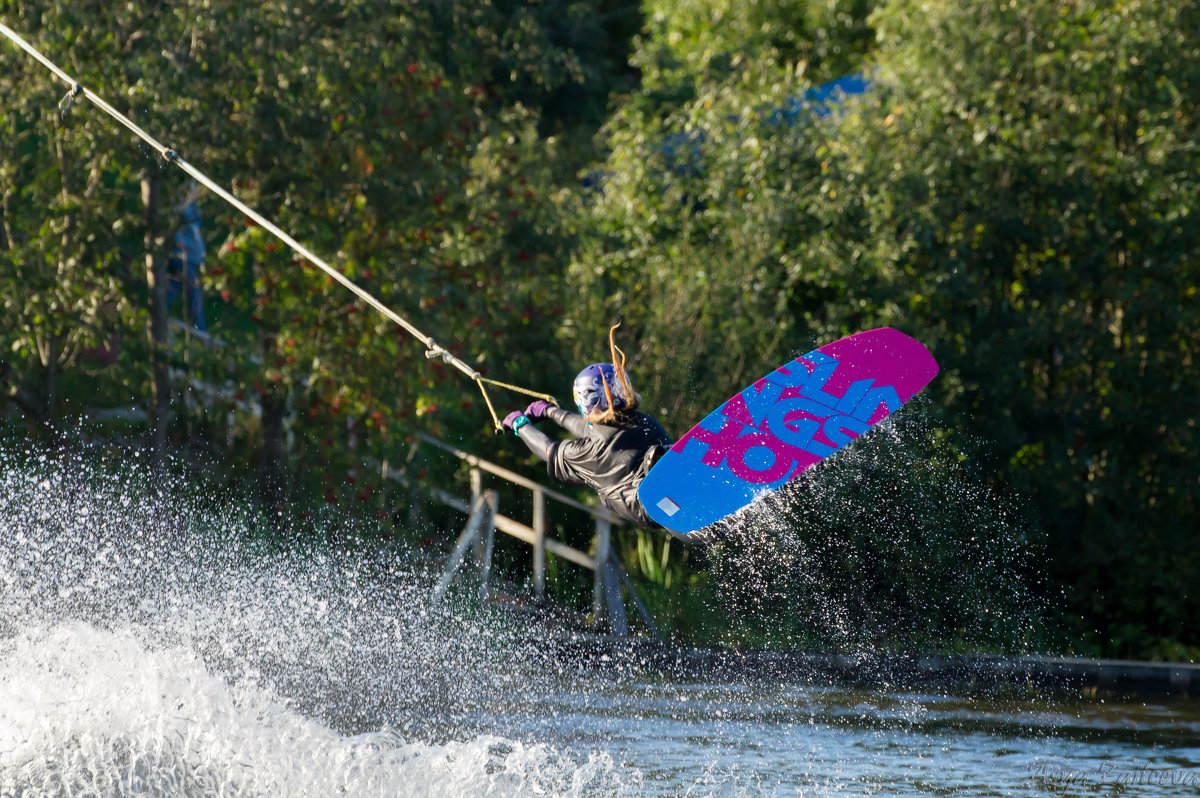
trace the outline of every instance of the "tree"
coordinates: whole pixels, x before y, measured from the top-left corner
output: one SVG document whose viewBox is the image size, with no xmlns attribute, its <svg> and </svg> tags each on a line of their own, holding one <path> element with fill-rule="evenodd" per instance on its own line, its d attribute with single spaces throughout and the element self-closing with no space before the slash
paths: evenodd
<svg viewBox="0 0 1200 798">
<path fill-rule="evenodd" d="M 817 84 L 844 76 L 861 68 L 873 42 L 874 34 L 868 20 L 873 9 L 880 4 L 874 0 L 821 0 L 817 2 L 773 2 L 769 0 L 652 0 L 646 3 L 647 33 L 638 40 L 633 60 L 643 71 L 643 93 L 653 104 L 669 108 L 694 98 L 705 89 L 728 84 L 767 67 L 783 73 L 793 72 Z"/>
<path fill-rule="evenodd" d="M 137 121 L 319 251 L 343 271 L 471 361 L 517 382 L 537 382 L 556 360 L 538 356 L 562 312 L 554 237 L 547 237 L 552 182 L 562 175 L 557 142 L 538 131 L 544 120 L 537 106 L 578 84 L 603 94 L 606 45 L 580 46 L 600 28 L 579 3 L 464 9 L 383 1 L 336 4 L 303 16 L 286 4 L 263 4 L 244 13 L 227 4 L 180 4 L 170 9 L 122 7 L 102 14 L 76 7 L 28 20 L 31 29 L 46 24 L 43 46 L 60 61 L 66 36 L 96 60 L 81 76 L 90 85 L 123 95 Z M 205 198 L 211 254 L 210 287 L 223 296 L 214 328 L 236 357 L 206 356 L 184 361 L 196 377 L 212 383 L 235 376 L 241 396 L 254 391 L 264 401 L 262 480 L 278 504 L 283 471 L 281 438 L 286 414 L 303 448 L 324 440 L 362 440 L 408 420 L 460 435 L 486 429 L 487 416 L 470 382 L 423 358 L 415 343 L 355 302 L 323 275 L 307 268 L 276 242 Z M 174 221 L 168 206 L 182 177 L 123 143 L 117 157 L 104 157 L 128 137 L 100 119 L 79 127 L 104 142 L 80 161 L 106 165 L 110 202 L 87 216 L 99 228 L 110 224 L 125 258 L 162 264 L 156 243 Z M 121 164 L 140 164 L 163 178 L 160 207 L 138 208 L 136 179 Z M 122 292 L 125 325 L 148 303 L 147 284 L 127 269 Z M 496 39 L 484 23 L 497 15 L 521 20 L 518 40 Z M 162 230 L 142 242 L 143 219 L 162 219 Z M 25 149 L 44 161 L 47 152 L 35 142 Z M 180 366 L 178 349 L 168 354 Z"/>
<path fill-rule="evenodd" d="M 949 428 L 974 431 L 961 442 L 992 463 L 997 478 L 1032 496 L 1057 545 L 1052 570 L 1107 652 L 1181 655 L 1173 646 L 1197 639 L 1195 601 L 1187 590 L 1200 551 L 1189 528 L 1199 493 L 1188 453 L 1195 444 L 1197 232 L 1188 220 L 1199 177 L 1190 143 L 1197 128 L 1197 42 L 1188 34 L 1200 19 L 1198 4 L 1108 3 L 993 5 L 950 3 L 935 7 L 896 1 L 875 17 L 881 39 L 878 103 L 846 118 L 828 152 L 830 201 L 825 217 L 835 249 L 825 268 L 863 263 L 868 294 L 883 319 L 926 334 L 945 372 L 935 385 Z"/>
<path fill-rule="evenodd" d="M 60 114 L 55 104 L 66 90 L 48 81 L 42 68 L 6 44 L 1 55 L 0 90 L 5 96 L 5 112 L 0 118 L 0 126 L 11 145 L 0 154 L 0 215 L 0 278 L 5 285 L 0 333 L 4 361 L 0 371 L 7 397 L 15 399 L 27 415 L 47 422 L 60 411 L 62 369 L 78 364 L 88 350 L 106 342 L 117 315 L 128 310 L 117 236 L 96 210 L 110 199 L 114 169 L 102 161 L 79 156 L 80 151 L 95 151 L 104 146 L 104 137 L 82 128 L 68 114 Z M 58 37 L 51 31 L 36 28 L 36 14 L 24 7 L 5 10 L 5 17 L 17 25 L 28 21 L 36 44 L 52 48 Z"/>
</svg>

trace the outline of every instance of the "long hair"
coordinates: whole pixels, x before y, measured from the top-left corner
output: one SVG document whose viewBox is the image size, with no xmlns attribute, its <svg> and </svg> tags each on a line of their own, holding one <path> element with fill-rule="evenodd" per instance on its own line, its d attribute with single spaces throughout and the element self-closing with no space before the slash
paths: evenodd
<svg viewBox="0 0 1200 798">
<path fill-rule="evenodd" d="M 610 352 L 615 376 L 619 384 L 619 390 L 625 400 L 623 407 L 615 410 L 613 387 L 609 385 L 608 381 L 601 373 L 601 377 L 607 401 L 607 408 L 603 409 L 597 408 L 586 415 L 585 419 L 590 423 L 610 423 L 620 416 L 635 411 L 640 405 L 640 397 L 634 390 L 625 368 L 626 360 L 625 353 L 615 344 L 615 332 L 621 323 L 616 323 L 610 329 L 609 334 Z"/>
</svg>

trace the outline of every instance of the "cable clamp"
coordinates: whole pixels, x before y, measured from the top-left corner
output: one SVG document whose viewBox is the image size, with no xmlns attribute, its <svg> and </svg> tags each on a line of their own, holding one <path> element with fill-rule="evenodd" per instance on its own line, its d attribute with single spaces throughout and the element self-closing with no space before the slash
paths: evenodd
<svg viewBox="0 0 1200 798">
<path fill-rule="evenodd" d="M 429 344 L 429 348 L 425 353 L 426 358 L 431 360 L 440 358 L 445 363 L 449 365 L 455 365 L 455 358 L 451 352 L 438 345 L 434 341 L 430 340 Z"/>
<path fill-rule="evenodd" d="M 61 118 L 65 118 L 75 99 L 84 92 L 84 88 L 81 83 L 76 82 L 68 93 L 62 98 L 58 104 L 60 112 Z"/>
</svg>

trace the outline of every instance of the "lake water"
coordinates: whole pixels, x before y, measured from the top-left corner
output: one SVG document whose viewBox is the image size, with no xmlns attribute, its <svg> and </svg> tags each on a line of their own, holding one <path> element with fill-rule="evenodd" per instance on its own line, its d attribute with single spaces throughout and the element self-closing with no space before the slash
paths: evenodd
<svg viewBox="0 0 1200 798">
<path fill-rule="evenodd" d="M 1200 795 L 1200 712 L 1190 703 L 984 698 L 742 678 L 723 682 L 653 673 L 615 661 L 601 670 L 548 653 L 536 628 L 502 610 L 428 606 L 429 579 L 403 567 L 332 549 L 268 551 L 248 542 L 241 511 L 179 491 L 147 499 L 137 480 L 64 468 L 62 462 L 0 456 L 0 795 L 447 795 L 806 795 Z"/>
</svg>

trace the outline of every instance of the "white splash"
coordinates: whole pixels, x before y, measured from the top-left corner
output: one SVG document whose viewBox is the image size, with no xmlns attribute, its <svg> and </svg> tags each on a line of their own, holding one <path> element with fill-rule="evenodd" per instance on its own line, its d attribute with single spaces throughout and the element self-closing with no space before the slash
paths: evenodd
<svg viewBox="0 0 1200 798">
<path fill-rule="evenodd" d="M 637 781 L 602 752 L 580 752 L 507 737 L 474 721 L 490 707 L 526 695 L 540 683 L 529 645 L 502 623 L 478 612 L 434 611 L 425 605 L 426 581 L 396 563 L 295 540 L 281 552 L 253 542 L 249 515 L 173 485 L 154 491 L 137 471 L 108 474 L 76 459 L 37 458 L 0 450 L 0 795 L 439 795 L 620 794 Z"/>
</svg>

